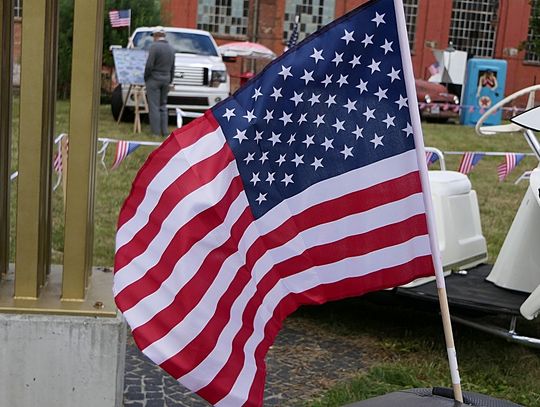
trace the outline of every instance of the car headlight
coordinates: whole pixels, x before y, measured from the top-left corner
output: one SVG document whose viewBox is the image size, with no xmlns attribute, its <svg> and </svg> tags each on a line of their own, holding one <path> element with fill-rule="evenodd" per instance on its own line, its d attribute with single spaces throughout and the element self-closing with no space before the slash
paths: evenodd
<svg viewBox="0 0 540 407">
<path fill-rule="evenodd" d="M 431 99 L 429 95 L 427 93 L 424 98 L 426 103 L 429 103 L 427 104 L 431 103 Z"/>
<path fill-rule="evenodd" d="M 227 75 L 226 71 L 222 70 L 212 70 L 211 75 L 211 86 L 215 87 L 219 86 L 220 83 L 225 83 L 227 80 Z"/>
<path fill-rule="evenodd" d="M 460 102 L 459 97 L 454 95 L 453 100 L 456 105 L 459 105 Z"/>
</svg>

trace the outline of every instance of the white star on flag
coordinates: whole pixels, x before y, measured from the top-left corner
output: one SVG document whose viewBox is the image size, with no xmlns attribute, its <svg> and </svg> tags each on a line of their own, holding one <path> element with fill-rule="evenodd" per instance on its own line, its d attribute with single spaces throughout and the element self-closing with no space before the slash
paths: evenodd
<svg viewBox="0 0 540 407">
<path fill-rule="evenodd" d="M 354 31 L 348 32 L 345 28 L 344 33 L 345 33 L 343 37 L 340 38 L 346 41 L 346 45 L 348 45 L 348 43 L 355 40 L 353 37 Z"/>
<path fill-rule="evenodd" d="M 316 63 L 317 63 L 321 60 L 324 60 L 324 58 L 322 55 L 323 50 L 318 50 L 314 48 L 313 50 L 313 54 L 309 57 L 314 58 L 315 62 Z"/>
<path fill-rule="evenodd" d="M 384 13 L 380 15 L 376 12 L 376 16 L 371 21 L 375 22 L 378 28 L 379 24 L 385 24 L 385 22 L 383 18 L 385 15 L 385 13 Z"/>
</svg>

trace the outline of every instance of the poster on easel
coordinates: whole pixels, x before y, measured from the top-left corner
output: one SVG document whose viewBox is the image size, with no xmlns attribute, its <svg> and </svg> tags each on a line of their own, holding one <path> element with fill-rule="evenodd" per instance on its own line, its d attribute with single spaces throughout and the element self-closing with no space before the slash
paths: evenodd
<svg viewBox="0 0 540 407">
<path fill-rule="evenodd" d="M 144 72 L 145 66 L 148 56 L 148 51 L 135 49 L 113 49 L 113 56 L 118 83 L 125 85 L 144 85 Z"/>
</svg>

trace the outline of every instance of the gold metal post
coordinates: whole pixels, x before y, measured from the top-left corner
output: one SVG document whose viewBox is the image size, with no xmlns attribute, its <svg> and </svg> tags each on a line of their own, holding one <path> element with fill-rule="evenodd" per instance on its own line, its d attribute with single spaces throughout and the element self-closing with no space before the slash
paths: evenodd
<svg viewBox="0 0 540 407">
<path fill-rule="evenodd" d="M 74 0 L 74 19 L 71 100 L 69 134 L 69 150 L 67 176 L 66 214 L 65 223 L 64 268 L 62 286 L 62 301 L 83 301 L 91 270 L 93 247 L 93 223 L 95 168 L 95 158 L 97 146 L 97 134 L 102 46 L 104 0 Z"/>
<path fill-rule="evenodd" d="M 51 221 L 50 216 L 51 167 L 52 135 L 54 131 L 54 99 L 56 83 L 55 77 L 56 67 L 56 35 L 52 32 L 56 29 L 57 0 L 25 0 L 22 27 L 20 109 L 19 160 L 16 243 L 15 298 L 38 298 L 40 288 L 44 283 L 49 270 Z"/>
<path fill-rule="evenodd" d="M 10 153 L 11 145 L 12 93 L 12 53 L 13 23 L 13 1 L 9 0 L 4 0 L 0 6 L 0 123 L 0 280 L 7 271 L 9 264 L 9 235 L 10 225 L 9 206 L 10 184 Z"/>
</svg>

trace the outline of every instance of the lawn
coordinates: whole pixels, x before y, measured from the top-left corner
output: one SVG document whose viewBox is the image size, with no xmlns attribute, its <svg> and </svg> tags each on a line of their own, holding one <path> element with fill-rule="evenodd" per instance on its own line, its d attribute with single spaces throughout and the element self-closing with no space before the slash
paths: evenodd
<svg viewBox="0 0 540 407">
<path fill-rule="evenodd" d="M 358 355 L 364 367 L 353 381 L 328 389 L 323 389 L 319 399 L 306 401 L 307 406 L 337 406 L 394 390 L 412 387 L 448 386 L 450 382 L 442 333 L 442 326 L 435 310 L 420 310 L 414 305 L 392 303 L 369 296 L 365 298 L 336 302 L 319 307 L 302 308 L 291 316 L 311 329 L 365 337 L 368 345 L 363 355 Z M 456 345 L 464 389 L 507 399 L 529 406 L 540 406 L 540 352 L 509 343 L 461 326 L 454 326 Z M 527 186 L 525 182 L 515 186 L 513 181 L 525 170 L 534 168 L 537 164 L 536 159 L 527 156 L 505 182 L 498 182 L 496 167 L 503 157 L 485 157 L 469 177 L 478 194 L 484 234 L 488 240 L 490 261 L 494 261 Z M 113 262 L 115 226 L 119 210 L 130 189 L 132 180 L 152 148 L 142 146 L 126 159 L 116 171 L 110 171 L 115 145 L 111 145 L 106 152 L 103 166 L 98 157 L 96 182 L 94 266 L 111 266 Z M 499 151 L 530 152 L 527 144 L 520 135 L 506 135 L 483 137 L 475 135 L 473 129 L 451 124 L 424 124 L 425 144 L 446 151 Z M 99 136 L 119 139 L 156 141 L 149 134 L 147 124 L 143 124 L 143 134 L 134 134 L 131 124 L 116 124 L 112 119 L 108 106 L 101 106 Z M 53 262 L 61 263 L 63 248 L 63 209 L 61 187 L 53 195 Z M 61 101 L 58 105 L 57 134 L 68 131 L 68 104 Z M 447 155 L 447 168 L 456 170 L 460 156 Z M 538 322 L 525 325 L 525 330 L 540 335 Z M 15 170 L 17 142 L 15 134 L 13 145 L 14 155 L 13 166 Z M 13 185 L 13 202 L 16 197 L 16 184 Z M 17 221 L 12 209 L 12 226 Z"/>
</svg>

